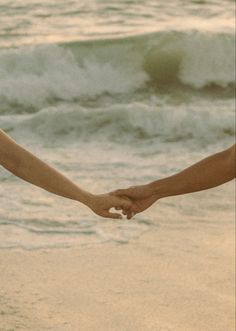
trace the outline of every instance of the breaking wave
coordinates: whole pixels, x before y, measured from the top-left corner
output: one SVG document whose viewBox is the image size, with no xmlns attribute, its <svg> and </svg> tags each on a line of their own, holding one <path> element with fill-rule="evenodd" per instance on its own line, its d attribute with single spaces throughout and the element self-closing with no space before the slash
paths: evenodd
<svg viewBox="0 0 236 331">
<path fill-rule="evenodd" d="M 19 132 L 21 136 L 25 136 L 33 135 L 51 142 L 59 141 L 61 143 L 67 139 L 89 141 L 103 140 L 120 143 L 151 139 L 157 137 L 164 141 L 175 141 L 192 139 L 196 139 L 202 141 L 208 141 L 231 136 L 233 137 L 235 132 L 235 116 L 233 105 L 229 106 L 226 104 L 219 105 L 213 109 L 206 105 L 202 104 L 171 107 L 166 105 L 161 106 L 152 106 L 142 103 L 135 103 L 126 105 L 116 105 L 99 108 L 84 108 L 78 105 L 67 106 L 68 104 L 57 107 L 48 107 L 34 114 L 0 116 L 0 127 L 8 131 Z"/>
<path fill-rule="evenodd" d="M 55 45 L 43 45 L 35 47 L 25 47 L 13 49 L 0 49 L 0 100 L 1 108 L 9 106 L 14 107 L 18 105 L 24 108 L 30 107 L 37 110 L 52 104 L 55 100 L 74 101 L 82 98 L 89 99 L 106 94 L 110 95 L 119 94 L 132 94 L 143 89 L 149 89 L 155 87 L 155 92 L 164 87 L 173 88 L 177 85 L 182 87 L 186 86 L 196 89 L 202 89 L 211 86 L 215 86 L 222 89 L 235 85 L 235 42 L 234 35 L 222 33 L 202 33 L 194 31 L 182 32 L 170 31 L 120 39 L 80 42 Z"/>
</svg>

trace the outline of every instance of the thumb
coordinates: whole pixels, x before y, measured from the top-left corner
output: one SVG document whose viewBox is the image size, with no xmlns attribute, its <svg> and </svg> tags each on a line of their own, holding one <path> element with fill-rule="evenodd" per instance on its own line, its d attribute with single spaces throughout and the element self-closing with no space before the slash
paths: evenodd
<svg viewBox="0 0 236 331">
<path fill-rule="evenodd" d="M 120 206 L 123 210 L 127 210 L 131 208 L 132 208 L 132 202 L 129 198 L 129 197 L 122 195 L 123 196 L 119 197 L 120 199 L 120 203 L 119 208 Z"/>
<path fill-rule="evenodd" d="M 129 197 L 130 190 L 128 189 L 118 189 L 116 190 L 111 192 L 110 194 L 114 196 L 122 197 L 126 196 Z"/>
</svg>

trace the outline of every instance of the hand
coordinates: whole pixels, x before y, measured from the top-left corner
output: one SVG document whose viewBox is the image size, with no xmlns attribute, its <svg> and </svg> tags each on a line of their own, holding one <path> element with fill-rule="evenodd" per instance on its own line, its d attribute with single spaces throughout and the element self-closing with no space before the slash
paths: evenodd
<svg viewBox="0 0 236 331">
<path fill-rule="evenodd" d="M 124 209 L 124 214 L 127 215 L 127 218 L 130 219 L 136 214 L 141 212 L 145 210 L 158 200 L 158 196 L 154 195 L 151 189 L 148 185 L 141 185 L 139 186 L 133 186 L 126 189 L 120 189 L 113 192 L 111 194 L 117 197 L 125 197 L 129 198 L 132 202 L 132 206 L 128 210 Z"/>
<path fill-rule="evenodd" d="M 94 213 L 105 218 L 122 219 L 122 215 L 118 213 L 113 213 L 109 211 L 113 207 L 117 210 L 129 211 L 132 207 L 132 203 L 131 202 L 127 197 L 119 197 L 108 193 L 109 194 L 93 195 L 88 204 L 88 207 L 92 209 Z M 123 214 L 125 215 L 124 211 Z"/>
</svg>

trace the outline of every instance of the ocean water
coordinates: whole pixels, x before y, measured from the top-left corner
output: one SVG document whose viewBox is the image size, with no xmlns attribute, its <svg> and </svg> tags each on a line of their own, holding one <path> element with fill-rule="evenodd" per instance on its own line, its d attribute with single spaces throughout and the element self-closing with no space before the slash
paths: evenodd
<svg viewBox="0 0 236 331">
<path fill-rule="evenodd" d="M 159 0 L 83 0 L 79 1 L 59 0 L 48 1 L 24 0 L 11 1 L 0 0 L 0 126 L 21 144 L 58 169 L 84 188 L 95 193 L 101 193 L 121 187 L 143 183 L 170 175 L 208 155 L 232 145 L 235 140 L 235 37 L 234 33 L 235 15 L 235 2 L 228 0 L 194 0 L 190 1 L 178 0 L 169 1 Z M 33 249 L 96 245 L 103 242 L 127 243 L 144 232 L 163 227 L 170 231 L 174 228 L 185 229 L 198 226 L 214 229 L 222 223 L 232 225 L 234 218 L 234 187 L 231 182 L 217 189 L 182 197 L 169 198 L 158 203 L 146 212 L 137 216 L 133 221 L 122 221 L 105 220 L 94 215 L 83 205 L 52 195 L 23 182 L 1 168 L 0 173 L 0 248 L 8 249 L 13 248 Z"/>
</svg>

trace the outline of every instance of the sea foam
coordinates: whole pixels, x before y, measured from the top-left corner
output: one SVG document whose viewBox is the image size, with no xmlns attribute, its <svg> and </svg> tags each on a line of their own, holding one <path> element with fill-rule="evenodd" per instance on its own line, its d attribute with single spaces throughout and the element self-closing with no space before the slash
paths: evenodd
<svg viewBox="0 0 236 331">
<path fill-rule="evenodd" d="M 60 45 L 43 45 L 35 47 L 24 47 L 17 49 L 5 49 L 0 51 L 0 99 L 2 107 L 19 105 L 25 108 L 29 107 L 40 110 L 43 106 L 51 105 L 55 100 L 70 101 L 78 100 L 82 98 L 92 99 L 102 95 L 132 94 L 142 90 L 155 87 L 157 92 L 163 88 L 175 89 L 177 85 L 181 88 L 187 86 L 194 89 L 202 89 L 206 87 L 213 86 L 223 89 L 235 85 L 235 40 L 233 35 L 218 33 L 202 33 L 193 31 L 181 32 L 169 31 L 127 38 L 92 42 L 77 42 Z"/>
<path fill-rule="evenodd" d="M 149 105 L 140 102 L 124 105 L 113 105 L 100 108 L 85 108 L 78 105 L 64 105 L 48 107 L 36 113 L 23 115 L 0 116 L 0 127 L 8 131 L 13 131 L 21 136 L 34 136 L 47 141 L 54 142 L 58 140 L 62 142 L 70 140 L 95 141 L 100 140 L 118 143 L 134 143 L 151 139 L 159 139 L 164 142 L 186 141 L 193 138 L 197 142 L 208 142 L 234 136 L 235 130 L 235 121 L 234 106 L 233 102 L 214 104 L 213 109 L 208 102 L 199 102 L 195 104 L 183 105 L 173 107 L 169 105 Z"/>
</svg>

